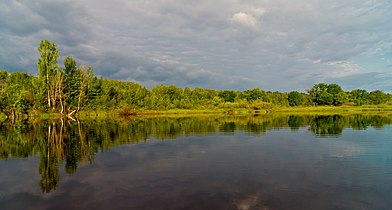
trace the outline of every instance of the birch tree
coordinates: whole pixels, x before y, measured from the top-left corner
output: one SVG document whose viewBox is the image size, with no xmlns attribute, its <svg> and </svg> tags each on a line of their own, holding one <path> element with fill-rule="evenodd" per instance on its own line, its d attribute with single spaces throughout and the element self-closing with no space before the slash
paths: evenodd
<svg viewBox="0 0 392 210">
<path fill-rule="evenodd" d="M 47 93 L 47 99 L 49 108 L 56 106 L 53 103 L 55 98 L 54 94 L 57 92 L 54 89 L 56 85 L 53 84 L 55 75 L 59 68 L 57 61 L 60 56 L 60 54 L 55 44 L 47 40 L 41 40 L 40 45 L 38 49 L 40 56 L 37 63 L 38 71 L 38 77 L 44 89 Z"/>
</svg>

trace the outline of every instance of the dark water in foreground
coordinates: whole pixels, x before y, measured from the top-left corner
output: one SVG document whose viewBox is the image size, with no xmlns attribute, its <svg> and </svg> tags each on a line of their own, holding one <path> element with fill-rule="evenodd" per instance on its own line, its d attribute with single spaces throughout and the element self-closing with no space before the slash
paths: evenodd
<svg viewBox="0 0 392 210">
<path fill-rule="evenodd" d="M 0 129 L 0 209 L 199 209 L 392 209 L 392 116 L 267 116 L 245 117 L 140 118 L 117 120 L 74 122 L 59 121 L 12 125 L 4 123 Z"/>
</svg>

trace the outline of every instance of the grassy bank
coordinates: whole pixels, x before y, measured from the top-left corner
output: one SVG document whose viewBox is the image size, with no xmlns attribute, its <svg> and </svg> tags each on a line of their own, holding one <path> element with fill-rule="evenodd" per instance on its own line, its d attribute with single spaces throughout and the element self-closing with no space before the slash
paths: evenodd
<svg viewBox="0 0 392 210">
<path fill-rule="evenodd" d="M 188 116 L 197 115 L 223 115 L 230 114 L 241 115 L 245 115 L 249 114 L 253 112 L 252 110 L 242 108 L 234 109 L 223 109 L 218 108 L 214 109 L 182 109 L 160 110 L 148 110 L 126 109 L 100 110 L 84 110 L 79 112 L 75 117 L 82 118 L 100 118 L 118 116 L 167 116 L 180 115 L 180 116 L 184 115 Z"/>
<path fill-rule="evenodd" d="M 99 110 L 85 110 L 78 113 L 76 117 L 97 117 L 120 116 L 140 116 L 171 115 L 200 115 L 223 114 L 239 115 L 258 114 L 270 114 L 277 113 L 288 114 L 292 113 L 303 114 L 311 113 L 318 114 L 362 114 L 371 113 L 375 114 L 382 113 L 392 113 L 392 105 L 371 105 L 367 106 L 310 106 L 288 107 L 278 107 L 276 106 L 269 109 L 262 109 L 258 110 L 246 108 L 224 108 L 202 109 L 181 109 L 159 110 L 149 110 L 127 109 Z"/>
<path fill-rule="evenodd" d="M 367 106 L 311 106 L 289 107 L 275 107 L 272 112 L 287 113 L 320 113 L 341 114 L 345 113 L 348 114 L 354 114 L 375 113 L 379 113 L 388 112 L 392 113 L 392 105 L 371 105 Z"/>
<path fill-rule="evenodd" d="M 80 119 L 103 118 L 109 118 L 119 116 L 176 116 L 211 115 L 238 115 L 261 114 L 274 114 L 272 113 L 281 114 L 392 114 L 392 105 L 386 105 L 355 106 L 310 106 L 288 107 L 278 107 L 276 106 L 269 109 L 263 109 L 257 110 L 246 108 L 224 108 L 202 109 L 181 109 L 159 110 L 153 110 L 133 109 L 125 108 L 105 110 L 83 110 L 71 117 Z M 68 116 L 62 115 L 54 111 L 30 110 L 27 114 L 20 117 L 22 119 L 30 118 L 31 119 L 54 119 Z M 0 112 L 0 122 L 6 120 L 7 116 Z"/>
</svg>

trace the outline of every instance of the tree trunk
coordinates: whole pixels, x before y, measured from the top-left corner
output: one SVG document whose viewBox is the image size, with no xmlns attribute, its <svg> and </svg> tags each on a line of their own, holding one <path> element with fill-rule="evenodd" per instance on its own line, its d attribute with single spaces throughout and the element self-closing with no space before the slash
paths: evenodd
<svg viewBox="0 0 392 210">
<path fill-rule="evenodd" d="M 65 109 L 64 103 L 63 102 L 62 87 L 61 81 L 59 81 L 59 84 L 58 93 L 61 109 L 61 114 L 63 114 Z"/>
<path fill-rule="evenodd" d="M 77 112 L 81 111 L 80 110 L 81 96 L 81 94 L 79 94 L 78 101 Z"/>
<path fill-rule="evenodd" d="M 46 72 L 46 80 L 47 94 L 48 92 L 47 96 L 48 104 L 49 108 L 51 108 L 51 104 L 50 93 L 49 76 L 48 72 L 47 74 Z"/>
<path fill-rule="evenodd" d="M 49 108 L 51 108 L 51 104 L 50 93 L 48 89 L 48 92 L 47 96 L 48 104 Z"/>
<path fill-rule="evenodd" d="M 67 114 L 67 117 L 73 121 L 75 121 L 75 119 L 71 116 L 78 110 L 73 110 L 71 113 Z"/>
</svg>

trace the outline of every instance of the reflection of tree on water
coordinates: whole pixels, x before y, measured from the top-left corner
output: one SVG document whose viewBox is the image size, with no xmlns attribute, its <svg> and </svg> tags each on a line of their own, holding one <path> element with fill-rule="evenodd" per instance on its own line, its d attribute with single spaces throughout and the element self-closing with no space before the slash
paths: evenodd
<svg viewBox="0 0 392 210">
<path fill-rule="evenodd" d="M 220 130 L 224 132 L 229 132 L 234 133 L 235 129 L 236 131 L 236 126 L 234 122 L 225 122 L 221 127 L 220 125 Z"/>
<path fill-rule="evenodd" d="M 330 115 L 320 116 L 316 116 L 309 118 L 310 130 L 311 131 L 318 136 L 337 136 L 341 134 L 345 128 L 351 127 L 353 129 L 358 130 L 362 130 L 366 129 L 370 126 L 377 128 L 382 128 L 384 125 L 392 123 L 392 119 L 388 116 L 370 115 L 356 115 L 352 116 Z"/>
<path fill-rule="evenodd" d="M 87 160 L 91 161 L 97 150 L 91 143 L 87 142 L 86 134 L 84 133 L 80 122 L 67 122 L 62 119 L 60 121 L 52 122 L 43 122 L 28 124 L 4 124 L 0 130 L 0 150 L 1 158 L 5 159 L 9 157 L 27 157 L 39 154 L 39 166 L 38 171 L 41 176 L 39 184 L 43 192 L 47 193 L 57 188 L 58 183 L 60 180 L 59 166 L 65 161 L 65 171 L 69 174 L 74 173 L 77 169 L 79 163 Z"/>
<path fill-rule="evenodd" d="M 48 135 L 47 142 L 41 142 L 45 144 L 41 148 L 40 155 L 39 168 L 39 172 L 42 177 L 39 184 L 43 192 L 49 192 L 57 188 L 57 184 L 60 179 L 59 172 L 58 162 L 61 155 L 61 150 L 62 142 L 59 142 L 60 140 L 57 135 L 57 131 L 55 125 L 52 132 L 52 125 L 49 125 L 48 130 Z"/>
<path fill-rule="evenodd" d="M 57 185 L 60 179 L 59 170 L 59 163 L 64 157 L 64 121 L 65 120 L 61 119 L 61 123 L 59 127 L 54 122 L 48 125 L 47 138 L 41 141 L 42 146 L 40 147 L 40 151 L 39 172 L 41 176 L 41 179 L 39 183 L 42 191 L 46 193 L 51 191 L 57 188 Z"/>
<path fill-rule="evenodd" d="M 68 127 L 67 134 L 66 132 L 67 141 L 64 142 L 65 160 L 65 168 L 67 173 L 70 174 L 75 173 L 78 166 L 78 162 L 83 162 L 87 161 L 92 162 L 94 156 L 97 151 L 88 140 L 88 137 L 81 127 L 81 122 L 77 120 L 77 123 L 71 123 Z"/>
<path fill-rule="evenodd" d="M 322 136 L 332 136 L 339 135 L 342 133 L 345 126 L 346 125 L 345 120 L 346 118 L 343 117 L 338 115 L 335 115 L 331 116 L 317 116 L 311 121 L 310 126 L 310 130 L 317 135 Z"/>
<path fill-rule="evenodd" d="M 372 119 L 367 116 L 357 115 L 357 117 L 353 120 L 352 127 L 354 129 L 358 130 L 362 130 L 366 129 L 370 124 L 371 126 L 371 123 Z"/>
<path fill-rule="evenodd" d="M 213 132 L 228 132 L 243 131 L 248 134 L 257 135 L 262 135 L 270 129 L 289 127 L 293 129 L 309 126 L 309 130 L 318 136 L 329 136 L 340 135 L 346 127 L 351 127 L 355 129 L 365 129 L 369 126 L 379 127 L 392 123 L 392 118 L 388 116 L 365 116 L 361 115 L 349 116 L 318 116 L 302 115 L 282 116 L 262 115 L 257 117 L 247 116 L 206 117 L 158 118 L 132 118 L 107 121 L 91 121 L 85 122 L 60 120 L 53 122 L 48 122 L 13 124 L 2 124 L 0 131 L 0 158 L 5 159 L 12 157 L 27 157 L 39 154 L 39 173 L 41 177 L 39 184 L 43 192 L 47 193 L 57 188 L 60 178 L 59 167 L 64 163 L 66 173 L 71 174 L 76 172 L 79 164 L 85 162 L 92 162 L 97 152 L 106 150 L 115 145 L 128 144 L 135 144 L 145 141 L 150 138 L 161 139 L 173 139 L 179 136 L 200 135 Z"/>
<path fill-rule="evenodd" d="M 76 172 L 78 166 L 78 162 L 82 162 L 87 159 L 91 162 L 94 155 L 97 150 L 91 147 L 91 145 L 87 140 L 87 136 L 82 130 L 80 121 L 66 125 L 65 124 L 63 118 L 59 125 L 54 122 L 48 125 L 47 139 L 43 140 L 40 152 L 40 156 L 39 173 L 41 174 L 42 178 L 40 182 L 40 186 L 43 192 L 49 192 L 57 188 L 57 185 L 60 180 L 59 171 L 59 166 L 65 159 L 65 171 L 69 174 Z"/>
<path fill-rule="evenodd" d="M 305 124 L 305 120 L 303 116 L 297 115 L 292 115 L 290 116 L 289 116 L 288 120 L 288 124 L 290 128 L 294 130 L 298 130 L 299 128 L 304 126 Z"/>
</svg>

